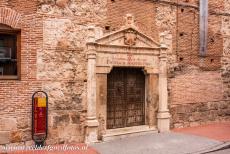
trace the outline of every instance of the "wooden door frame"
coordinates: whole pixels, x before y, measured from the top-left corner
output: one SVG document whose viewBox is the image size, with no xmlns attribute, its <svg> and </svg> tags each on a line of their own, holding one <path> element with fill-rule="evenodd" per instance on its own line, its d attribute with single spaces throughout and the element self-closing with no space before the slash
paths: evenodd
<svg viewBox="0 0 230 154">
<path fill-rule="evenodd" d="M 107 127 L 106 129 L 107 121 L 107 84 L 108 80 L 107 75 L 112 71 L 113 67 L 117 67 L 116 66 L 110 67 L 106 67 L 108 66 L 102 67 L 101 66 L 96 68 L 96 80 L 97 86 L 96 91 L 96 111 L 97 115 L 96 116 L 99 122 L 98 135 L 99 140 L 103 137 L 101 136 L 106 134 Z M 145 109 L 145 125 L 147 125 L 151 128 L 152 127 L 156 127 L 157 125 L 157 118 L 156 113 L 157 115 L 157 109 L 149 109 L 152 107 L 146 107 L 149 106 L 158 106 L 158 77 L 159 77 L 157 73 L 152 69 L 147 68 L 143 67 L 139 67 L 144 69 L 143 70 L 145 75 L 145 103 L 144 101 Z M 149 98 L 151 94 L 155 98 Z M 138 67 L 133 67 L 136 68 Z"/>
</svg>

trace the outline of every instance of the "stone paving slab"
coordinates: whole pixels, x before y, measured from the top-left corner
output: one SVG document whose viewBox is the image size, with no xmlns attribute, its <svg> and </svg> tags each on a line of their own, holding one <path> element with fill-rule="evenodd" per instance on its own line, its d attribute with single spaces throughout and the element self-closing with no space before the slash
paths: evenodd
<svg viewBox="0 0 230 154">
<path fill-rule="evenodd" d="M 223 142 L 192 135 L 181 134 L 177 133 L 156 133 L 152 134 L 126 138 L 112 141 L 109 142 L 99 143 L 92 145 L 92 146 L 102 154 L 183 154 L 196 153 L 203 150 L 223 144 Z"/>
</svg>

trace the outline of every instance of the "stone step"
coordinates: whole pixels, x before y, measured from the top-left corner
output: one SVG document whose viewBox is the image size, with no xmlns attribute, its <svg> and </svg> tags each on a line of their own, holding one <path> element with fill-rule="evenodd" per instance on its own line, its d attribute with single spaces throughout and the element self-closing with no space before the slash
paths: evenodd
<svg viewBox="0 0 230 154">
<path fill-rule="evenodd" d="M 144 135 L 147 134 L 158 133 L 158 129 L 157 131 L 156 127 L 151 127 L 150 129 L 150 127 L 146 125 L 142 125 L 143 126 L 124 127 L 126 128 L 111 129 L 107 130 L 105 135 L 102 136 L 102 141 L 106 142 L 109 141 L 117 139 L 120 139 L 128 137 Z"/>
</svg>

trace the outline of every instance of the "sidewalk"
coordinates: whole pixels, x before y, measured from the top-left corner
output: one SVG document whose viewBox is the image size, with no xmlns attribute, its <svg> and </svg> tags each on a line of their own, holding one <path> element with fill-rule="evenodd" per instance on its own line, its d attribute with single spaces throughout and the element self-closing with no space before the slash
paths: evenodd
<svg viewBox="0 0 230 154">
<path fill-rule="evenodd" d="M 202 154 L 206 153 L 211 154 L 229 154 L 230 150 L 230 122 L 226 123 L 219 123 L 202 126 L 193 127 L 189 128 L 175 129 L 170 132 L 166 133 L 154 133 L 138 136 L 119 139 L 107 142 L 103 142 L 91 145 L 87 150 L 80 150 L 75 151 L 71 150 L 62 152 L 60 151 L 49 151 L 45 150 L 41 151 L 25 151 L 6 153 L 9 154 L 23 154 L 56 154 L 60 153 L 71 154 L 98 154 L 98 152 L 102 154 Z M 75 144 L 75 146 L 82 147 L 87 146 L 84 144 Z M 64 145 L 58 145 L 60 147 Z M 228 147 L 228 149 L 225 148 Z"/>
<path fill-rule="evenodd" d="M 201 126 L 192 127 L 188 128 L 175 129 L 172 131 L 176 132 L 181 133 L 194 135 L 201 136 L 216 140 L 220 141 L 224 141 L 225 142 L 230 141 L 230 122 L 226 122 L 222 123 L 218 123 L 212 124 Z"/>
<path fill-rule="evenodd" d="M 187 128 L 177 129 L 172 130 L 170 133 L 165 133 L 146 135 L 136 137 L 132 137 L 113 141 L 105 143 L 101 143 L 93 145 L 93 147 L 103 154 L 200 154 L 209 152 L 214 150 L 211 154 L 228 154 L 229 149 L 225 149 L 221 151 L 215 151 L 222 148 L 229 147 L 230 143 L 230 122 L 223 123 L 218 123 L 201 126 Z"/>
<path fill-rule="evenodd" d="M 177 133 L 170 132 L 172 133 L 161 133 L 151 134 L 133 137 L 126 138 L 112 141 L 104 143 L 100 143 L 92 145 L 92 146 L 102 154 L 192 154 L 199 153 L 199 151 L 204 151 L 213 147 L 217 147 L 223 144 L 223 142 L 192 135 L 189 135 Z"/>
</svg>

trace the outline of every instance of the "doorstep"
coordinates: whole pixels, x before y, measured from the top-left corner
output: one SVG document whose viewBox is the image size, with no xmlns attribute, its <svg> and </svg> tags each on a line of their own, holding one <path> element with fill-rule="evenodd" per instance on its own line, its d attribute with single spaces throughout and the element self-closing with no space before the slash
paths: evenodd
<svg viewBox="0 0 230 154">
<path fill-rule="evenodd" d="M 147 125 L 143 125 L 139 126 L 127 127 L 123 128 L 111 129 L 106 130 L 106 134 L 102 136 L 102 141 L 107 142 L 105 141 L 110 141 L 116 139 L 120 139 L 133 136 L 138 136 L 147 134 L 158 133 L 158 129 L 157 131 L 156 127 L 150 127 Z"/>
</svg>

